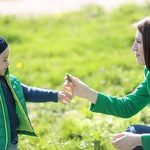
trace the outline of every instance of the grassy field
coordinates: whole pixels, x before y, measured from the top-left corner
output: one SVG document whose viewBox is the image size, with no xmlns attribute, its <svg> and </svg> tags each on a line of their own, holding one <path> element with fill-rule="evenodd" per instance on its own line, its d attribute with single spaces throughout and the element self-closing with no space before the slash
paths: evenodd
<svg viewBox="0 0 150 150">
<path fill-rule="evenodd" d="M 109 13 L 97 6 L 89 6 L 78 12 L 74 12 L 63 14 L 59 14 L 52 16 L 40 16 L 37 18 L 17 18 L 12 16 L 8 17 L 4 17 L 0 16 L 0 34 L 8 40 L 10 47 L 10 72 L 18 77 L 22 83 L 29 85 L 57 90 L 62 90 L 62 85 L 64 81 L 64 77 L 67 72 L 78 77 L 94 89 L 105 93 L 117 96 L 123 96 L 133 91 L 136 86 L 141 82 L 144 76 L 143 71 L 143 66 L 138 66 L 134 53 L 131 48 L 135 35 L 135 29 L 131 28 L 131 24 L 150 13 L 148 7 L 142 7 L 131 4 L 129 5 L 124 5 L 117 9 Z M 148 111 L 148 107 L 130 119 L 123 119 L 102 114 L 90 113 L 89 108 L 90 104 L 87 100 L 76 97 L 74 97 L 71 103 L 66 106 L 56 103 L 48 103 L 36 104 L 28 103 L 29 114 L 38 137 L 20 136 L 19 146 L 20 150 L 103 150 L 114 150 L 111 144 L 111 139 L 115 133 L 124 131 L 128 125 L 136 123 L 146 124 L 150 124 L 150 117 Z"/>
</svg>

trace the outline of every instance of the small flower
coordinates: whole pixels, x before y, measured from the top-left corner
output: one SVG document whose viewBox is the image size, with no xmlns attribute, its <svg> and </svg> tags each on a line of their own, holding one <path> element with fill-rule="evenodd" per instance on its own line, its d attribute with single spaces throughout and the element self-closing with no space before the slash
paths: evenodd
<svg viewBox="0 0 150 150">
<path fill-rule="evenodd" d="M 21 67 L 22 69 L 22 63 L 18 62 L 16 65 L 16 67 L 20 69 Z"/>
<path fill-rule="evenodd" d="M 37 124 L 36 123 L 32 123 L 32 125 L 34 128 Z"/>
<path fill-rule="evenodd" d="M 113 123 L 113 119 L 109 119 L 107 120 L 108 124 L 112 124 Z"/>
</svg>

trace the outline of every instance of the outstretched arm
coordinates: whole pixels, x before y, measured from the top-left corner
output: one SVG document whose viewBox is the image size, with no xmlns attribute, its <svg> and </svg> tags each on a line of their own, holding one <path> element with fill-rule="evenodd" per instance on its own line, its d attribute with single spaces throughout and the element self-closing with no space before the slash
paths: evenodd
<svg viewBox="0 0 150 150">
<path fill-rule="evenodd" d="M 94 104 L 96 103 L 98 95 L 98 92 L 94 90 L 88 86 L 79 79 L 70 75 L 69 76 L 69 81 L 68 78 L 68 73 L 66 77 L 65 78 L 65 80 L 66 80 L 63 86 L 63 89 L 71 93 L 73 94 L 71 95 L 76 95 L 76 96 L 88 99 L 88 100 Z"/>
<path fill-rule="evenodd" d="M 49 101 L 56 102 L 60 102 L 64 104 L 65 104 L 71 100 L 72 98 L 72 97 L 69 93 L 62 91 L 57 91 L 45 89 L 41 88 L 33 87 L 22 84 L 21 83 L 23 91 L 26 101 L 31 102 L 51 102 Z"/>
<path fill-rule="evenodd" d="M 92 102 L 90 109 L 93 112 L 102 113 L 116 116 L 124 118 L 128 118 L 136 114 L 137 113 L 147 105 L 150 103 L 149 92 L 148 88 L 147 90 L 148 84 L 147 78 L 144 79 L 141 83 L 132 93 L 127 95 L 128 96 L 117 98 L 119 97 L 111 96 L 107 95 L 100 92 L 98 92 L 94 90 L 89 87 L 79 79 L 75 77 L 70 75 L 70 80 L 71 78 L 72 82 L 68 82 L 67 77 L 65 77 L 66 82 L 64 84 L 63 88 L 69 92 L 73 93 L 73 94 L 83 98 L 85 98 Z"/>
</svg>

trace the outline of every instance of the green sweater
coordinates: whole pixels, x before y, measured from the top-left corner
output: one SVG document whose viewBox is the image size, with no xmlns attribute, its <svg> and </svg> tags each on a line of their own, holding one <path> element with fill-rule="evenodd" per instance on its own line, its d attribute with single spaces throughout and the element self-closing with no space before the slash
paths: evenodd
<svg viewBox="0 0 150 150">
<path fill-rule="evenodd" d="M 118 98 L 113 96 L 109 96 L 99 92 L 98 94 L 98 98 L 97 99 L 96 104 L 91 104 L 90 109 L 90 111 L 94 112 L 107 114 L 116 116 L 124 118 L 128 118 L 136 114 L 146 106 L 150 103 L 150 72 L 149 72 L 146 67 L 144 71 L 145 73 L 145 77 L 138 87 L 130 94 L 129 93 L 126 97 Z M 150 134 L 142 134 L 142 145 L 144 150 L 150 150 Z"/>
</svg>

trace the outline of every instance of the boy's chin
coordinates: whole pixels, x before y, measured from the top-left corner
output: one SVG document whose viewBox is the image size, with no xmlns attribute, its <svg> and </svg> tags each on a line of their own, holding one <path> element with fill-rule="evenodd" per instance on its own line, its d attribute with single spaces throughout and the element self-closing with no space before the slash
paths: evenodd
<svg viewBox="0 0 150 150">
<path fill-rule="evenodd" d="M 0 73 L 0 76 L 4 76 L 6 74 L 4 73 Z"/>
</svg>

